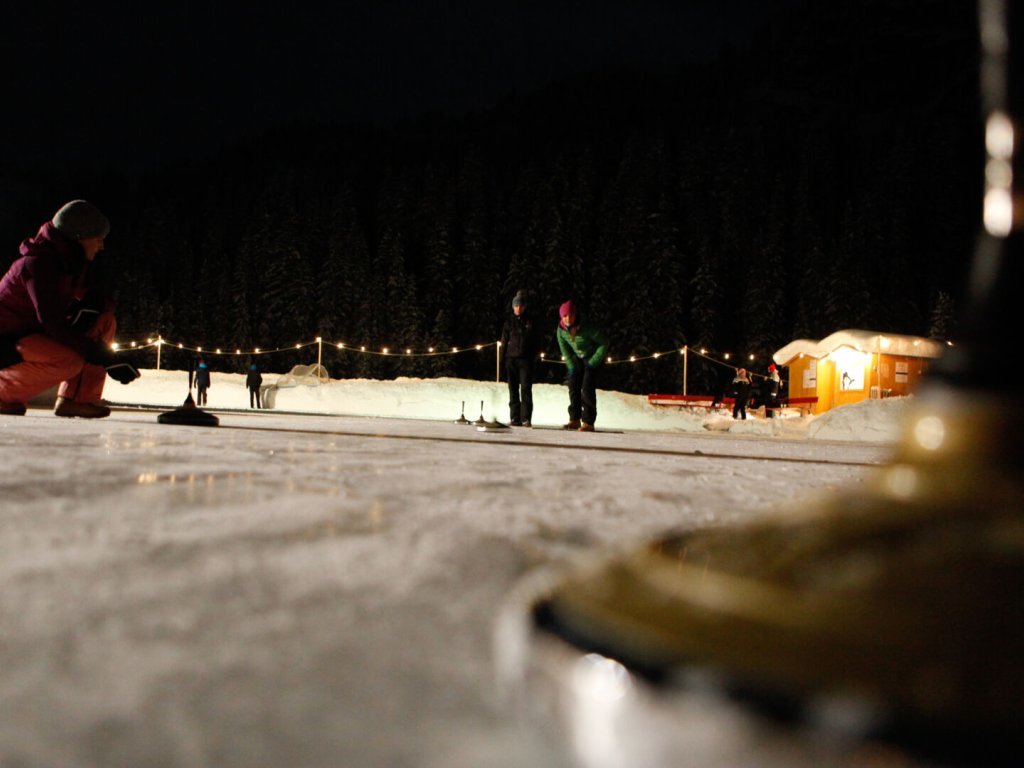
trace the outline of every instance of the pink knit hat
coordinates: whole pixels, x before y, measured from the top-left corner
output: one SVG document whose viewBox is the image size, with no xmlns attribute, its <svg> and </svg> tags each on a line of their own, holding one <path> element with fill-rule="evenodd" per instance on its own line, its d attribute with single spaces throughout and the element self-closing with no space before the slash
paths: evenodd
<svg viewBox="0 0 1024 768">
<path fill-rule="evenodd" d="M 575 318 L 576 309 L 573 301 L 569 300 L 562 304 L 559 309 L 560 322 L 561 326 L 567 328 L 566 317 L 571 314 Z"/>
</svg>

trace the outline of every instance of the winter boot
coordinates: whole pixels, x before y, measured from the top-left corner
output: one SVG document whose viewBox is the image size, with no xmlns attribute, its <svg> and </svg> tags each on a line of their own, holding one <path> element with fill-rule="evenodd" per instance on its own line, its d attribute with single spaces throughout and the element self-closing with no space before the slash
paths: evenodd
<svg viewBox="0 0 1024 768">
<path fill-rule="evenodd" d="M 578 431 L 583 432 L 594 432 L 595 430 L 594 425 L 583 422 L 578 428 Z"/>
<path fill-rule="evenodd" d="M 97 418 L 103 418 L 109 416 L 111 412 L 110 408 L 99 404 L 93 403 L 78 402 L 62 397 L 58 397 L 54 411 L 55 415 L 62 417 Z"/>
<path fill-rule="evenodd" d="M 563 426 L 563 430 L 579 430 L 581 423 L 579 419 L 570 419 L 570 421 Z"/>
</svg>

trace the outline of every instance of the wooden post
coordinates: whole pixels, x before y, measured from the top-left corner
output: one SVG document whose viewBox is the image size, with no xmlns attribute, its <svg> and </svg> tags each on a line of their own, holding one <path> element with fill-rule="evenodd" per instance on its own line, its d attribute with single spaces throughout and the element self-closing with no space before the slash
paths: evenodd
<svg viewBox="0 0 1024 768">
<path fill-rule="evenodd" d="M 688 362 L 688 345 L 684 345 L 683 352 L 684 361 L 683 366 L 684 367 L 683 374 L 683 383 L 682 394 L 687 395 Z"/>
</svg>

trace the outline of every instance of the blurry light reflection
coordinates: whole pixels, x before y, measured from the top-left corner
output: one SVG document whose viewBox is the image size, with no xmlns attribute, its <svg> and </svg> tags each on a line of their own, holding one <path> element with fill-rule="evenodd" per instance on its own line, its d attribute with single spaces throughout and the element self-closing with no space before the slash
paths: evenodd
<svg viewBox="0 0 1024 768">
<path fill-rule="evenodd" d="M 1012 183 L 1012 170 L 1010 164 L 1007 160 L 998 158 L 993 158 L 986 163 L 985 170 L 985 175 L 986 181 L 989 185 L 994 187 L 1009 188 Z"/>
<path fill-rule="evenodd" d="M 632 680 L 629 672 L 620 663 L 597 654 L 588 654 L 577 661 L 572 671 L 572 684 L 575 706 L 572 719 L 572 734 L 574 746 L 577 754 L 586 766 L 623 766 L 627 757 L 623 752 L 623 746 L 618 734 L 620 717 L 632 687 Z"/>
<path fill-rule="evenodd" d="M 588 654 L 577 662 L 575 680 L 577 692 L 597 700 L 608 702 L 619 700 L 628 692 L 631 682 L 629 671 L 618 662 L 597 654 Z"/>
<path fill-rule="evenodd" d="M 987 191 L 984 197 L 983 212 L 983 219 L 986 230 L 991 234 L 1000 237 L 1007 237 L 1012 229 L 1013 219 L 1013 205 L 1011 195 L 1008 190 L 995 188 Z"/>
<path fill-rule="evenodd" d="M 1006 159 L 1012 157 L 1014 150 L 1014 126 L 1009 117 L 1003 112 L 995 111 L 988 116 L 985 128 L 985 142 L 986 150 L 991 157 Z"/>
<path fill-rule="evenodd" d="M 929 451 L 936 451 L 945 443 L 946 429 L 943 420 L 937 416 L 927 416 L 922 418 L 914 425 L 913 432 L 914 438 L 921 447 Z"/>
<path fill-rule="evenodd" d="M 918 474 L 913 468 L 906 466 L 894 466 L 887 472 L 885 480 L 886 486 L 891 493 L 900 498 L 908 498 L 912 496 L 917 489 L 918 483 Z"/>
</svg>

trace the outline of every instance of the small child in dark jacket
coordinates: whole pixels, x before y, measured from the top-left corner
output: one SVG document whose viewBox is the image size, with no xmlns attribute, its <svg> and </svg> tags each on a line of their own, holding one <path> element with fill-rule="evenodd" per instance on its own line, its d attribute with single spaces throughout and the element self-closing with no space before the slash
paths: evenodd
<svg viewBox="0 0 1024 768">
<path fill-rule="evenodd" d="M 197 391 L 197 405 L 202 406 L 207 404 L 207 391 L 211 385 L 210 372 L 206 362 L 200 361 L 197 367 L 195 377 L 195 384 Z"/>
<path fill-rule="evenodd" d="M 262 384 L 262 377 L 256 364 L 252 364 L 249 369 L 246 379 L 246 385 L 249 391 L 250 399 L 250 408 L 262 409 L 260 388 Z"/>
</svg>

